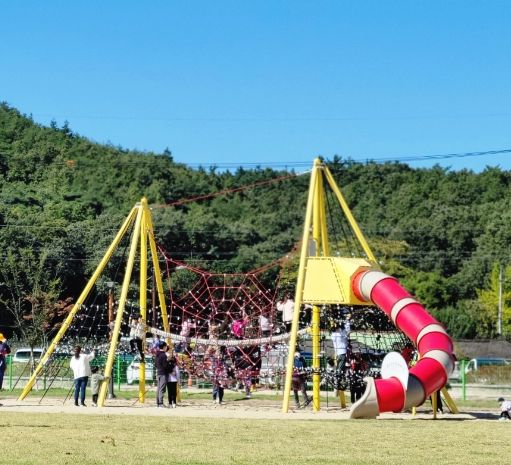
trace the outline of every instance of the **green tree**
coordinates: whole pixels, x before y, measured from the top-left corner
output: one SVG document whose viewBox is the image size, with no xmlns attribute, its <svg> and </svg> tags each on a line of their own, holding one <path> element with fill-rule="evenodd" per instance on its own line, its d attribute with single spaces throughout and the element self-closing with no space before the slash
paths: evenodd
<svg viewBox="0 0 511 465">
<path fill-rule="evenodd" d="M 58 277 L 48 274 L 48 251 L 43 251 L 38 257 L 29 249 L 21 249 L 16 252 L 8 251 L 0 270 L 0 302 L 12 316 L 19 337 L 32 349 L 38 345 L 46 345 L 50 322 L 54 322 L 56 307 L 60 292 L 60 281 Z"/>
<path fill-rule="evenodd" d="M 498 316 L 499 294 L 499 285 L 500 264 L 494 264 L 486 287 L 477 291 L 478 297 L 485 320 L 492 321 L 492 329 L 491 336 L 495 336 L 498 326 L 497 322 Z M 503 307 L 502 324 L 502 335 L 507 336 L 511 336 L 511 289 L 509 285 L 511 282 L 511 266 L 507 266 L 503 268 L 503 280 L 502 303 Z"/>
</svg>

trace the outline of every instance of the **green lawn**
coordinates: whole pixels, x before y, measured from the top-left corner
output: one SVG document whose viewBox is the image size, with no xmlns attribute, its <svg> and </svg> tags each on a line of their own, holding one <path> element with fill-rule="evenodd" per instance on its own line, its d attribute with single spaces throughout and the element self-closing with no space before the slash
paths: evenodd
<svg viewBox="0 0 511 465">
<path fill-rule="evenodd" d="M 479 464 L 508 465 L 511 449 L 509 441 L 511 424 L 505 422 L 468 420 L 464 421 L 399 420 L 353 421 L 332 420 L 320 421 L 294 420 L 256 420 L 165 417 L 106 415 L 39 414 L 10 413 L 5 409 L 1 413 L 1 438 L 4 445 L 0 460 L 0 464 L 18 465 L 45 464 L 106 464 L 110 465 L 151 464 L 323 464 L 377 465 L 382 464 L 428 465 L 439 464 Z"/>
</svg>

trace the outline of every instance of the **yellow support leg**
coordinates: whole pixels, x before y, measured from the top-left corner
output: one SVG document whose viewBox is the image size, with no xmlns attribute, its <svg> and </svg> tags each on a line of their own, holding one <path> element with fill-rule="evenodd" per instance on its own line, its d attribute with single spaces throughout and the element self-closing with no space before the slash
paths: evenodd
<svg viewBox="0 0 511 465">
<path fill-rule="evenodd" d="M 129 256 L 123 283 L 117 312 L 114 327 L 112 334 L 112 343 L 111 341 L 104 374 L 105 379 L 102 383 L 98 399 L 98 404 L 100 407 L 104 406 L 108 388 L 109 380 L 112 373 L 112 369 L 118 340 L 121 327 L 122 319 L 126 301 L 137 249 L 141 226 L 142 216 L 142 208 L 138 205 L 138 210 L 131 243 Z"/>
<path fill-rule="evenodd" d="M 458 414 L 459 410 L 456 404 L 448 392 L 448 391 L 445 387 L 443 388 L 442 388 L 441 392 L 444 397 L 446 403 L 452 414 Z"/>
<path fill-rule="evenodd" d="M 313 411 L 317 413 L 320 409 L 320 360 L 320 310 L 318 306 L 313 306 L 312 315 L 312 331 L 313 353 L 312 367 L 313 369 Z"/>
<path fill-rule="evenodd" d="M 141 201 L 142 219 L 140 225 L 140 282 L 139 289 L 140 293 L 139 297 L 140 307 L 140 314 L 143 324 L 145 325 L 147 321 L 147 228 L 147 217 L 149 213 L 147 206 L 147 200 L 144 196 Z M 141 361 L 139 368 L 139 402 L 144 404 L 146 391 L 145 384 L 145 361 Z M 145 330 L 142 342 L 142 349 L 145 350 Z"/>
<path fill-rule="evenodd" d="M 294 362 L 294 354 L 296 346 L 299 321 L 299 316 L 305 277 L 305 266 L 307 255 L 308 244 L 310 233 L 310 227 L 312 216 L 314 195 L 315 193 L 315 185 L 317 177 L 317 169 L 316 163 L 311 175 L 306 215 L 304 225 L 303 236 L 299 268 L 297 282 L 295 297 L 295 302 L 290 339 L 289 344 L 284 391 L 282 410 L 283 414 L 288 412 Z"/>
<path fill-rule="evenodd" d="M 129 214 L 109 247 L 105 253 L 101 261 L 70 312 L 66 318 L 58 332 L 29 379 L 18 399 L 20 402 L 28 395 L 41 371 L 51 356 L 68 329 L 81 306 L 82 305 L 116 249 L 118 245 L 135 218 L 137 213 L 137 207 L 134 207 Z"/>
<path fill-rule="evenodd" d="M 340 389 L 336 392 L 338 392 L 338 394 L 340 405 L 342 408 L 346 408 L 347 404 L 346 403 L 346 399 L 344 390 Z"/>
<path fill-rule="evenodd" d="M 160 268 L 158 258 L 158 254 L 156 244 L 154 240 L 154 234 L 152 221 L 149 209 L 147 206 L 148 215 L 146 215 L 148 236 L 151 253 L 154 272 L 157 289 L 158 297 L 164 329 L 166 332 L 170 332 L 170 326 L 167 311 Z M 171 345 L 170 338 L 166 342 Z"/>
</svg>

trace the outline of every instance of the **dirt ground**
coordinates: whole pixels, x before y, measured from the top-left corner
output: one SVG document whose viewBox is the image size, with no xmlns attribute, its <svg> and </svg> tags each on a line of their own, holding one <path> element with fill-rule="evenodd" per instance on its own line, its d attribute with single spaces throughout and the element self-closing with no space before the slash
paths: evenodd
<svg viewBox="0 0 511 465">
<path fill-rule="evenodd" d="M 22 402 L 12 398 L 2 398 L 0 411 L 40 413 L 52 413 L 94 415 L 98 414 L 109 415 L 135 415 L 202 418 L 266 419 L 271 420 L 349 420 L 349 409 L 331 405 L 327 406 L 323 405 L 319 412 L 313 412 L 311 406 L 297 410 L 290 408 L 288 413 L 281 412 L 281 403 L 273 400 L 250 399 L 228 400 L 222 405 L 218 405 L 209 400 L 183 400 L 176 409 L 162 408 L 156 408 L 154 400 L 150 400 L 143 404 L 136 401 L 121 399 L 108 399 L 104 407 L 92 407 L 89 399 L 88 407 L 76 407 L 71 399 L 64 403 L 62 399 L 44 399 L 40 402 L 36 399 L 26 399 Z M 470 411 L 457 414 L 446 413 L 437 415 L 438 420 L 494 420 L 496 416 L 495 412 L 483 411 Z M 424 408 L 413 415 L 409 413 L 387 413 L 380 415 L 378 419 L 390 419 L 419 420 L 434 419 L 431 411 Z"/>
</svg>

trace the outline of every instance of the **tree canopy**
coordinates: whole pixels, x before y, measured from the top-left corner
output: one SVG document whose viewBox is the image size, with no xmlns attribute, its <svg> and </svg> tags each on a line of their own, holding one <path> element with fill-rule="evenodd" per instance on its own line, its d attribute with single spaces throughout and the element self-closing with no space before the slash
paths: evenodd
<svg viewBox="0 0 511 465">
<path fill-rule="evenodd" d="M 266 168 L 238 169 L 234 172 L 200 168 L 196 170 L 174 162 L 168 148 L 161 153 L 140 152 L 93 142 L 73 132 L 68 125 L 44 127 L 5 103 L 0 105 L 0 247 L 2 257 L 0 280 L 0 325 L 13 325 L 13 319 L 4 311 L 12 289 L 12 279 L 22 280 L 23 298 L 19 312 L 26 315 L 41 298 L 41 283 L 48 283 L 44 299 L 55 297 L 63 300 L 77 296 L 133 205 L 145 196 L 153 206 L 153 220 L 158 241 L 177 260 L 193 260 L 195 264 L 220 272 L 248 271 L 288 254 L 301 238 L 309 178 Z M 495 335 L 497 308 L 496 267 L 505 262 L 511 243 L 511 172 L 492 166 L 477 174 L 469 170 L 455 171 L 440 167 L 414 169 L 403 163 L 358 163 L 335 155 L 328 163 L 353 212 L 386 272 L 394 275 L 445 324 L 454 337 L 491 337 Z M 506 289 L 504 303 L 504 335 L 511 336 L 511 303 Z M 230 191 L 193 202 L 179 202 L 180 199 L 197 198 L 220 191 Z M 20 273 L 13 264 L 25 267 L 28 258 L 37 265 Z M 41 279 L 41 263 L 47 276 Z M 251 184 L 251 189 L 236 189 Z"/>
</svg>

